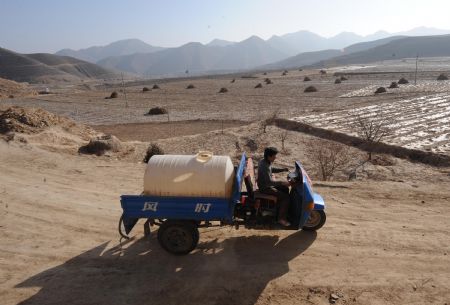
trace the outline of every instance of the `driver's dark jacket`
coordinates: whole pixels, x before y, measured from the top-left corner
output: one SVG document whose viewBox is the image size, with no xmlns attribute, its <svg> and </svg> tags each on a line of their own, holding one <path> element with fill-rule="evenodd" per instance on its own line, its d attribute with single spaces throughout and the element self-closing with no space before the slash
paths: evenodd
<svg viewBox="0 0 450 305">
<path fill-rule="evenodd" d="M 277 181 L 273 180 L 272 175 L 272 173 L 277 173 L 285 171 L 285 169 L 275 168 L 272 167 L 270 162 L 264 159 L 262 159 L 258 164 L 258 170 L 257 183 L 259 190 L 263 190 L 262 191 L 271 187 L 281 186 L 283 185 L 281 181 Z"/>
</svg>

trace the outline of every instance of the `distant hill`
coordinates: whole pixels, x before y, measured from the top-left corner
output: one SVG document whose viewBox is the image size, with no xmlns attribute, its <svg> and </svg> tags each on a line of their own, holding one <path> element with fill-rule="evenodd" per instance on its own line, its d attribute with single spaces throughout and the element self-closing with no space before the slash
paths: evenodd
<svg viewBox="0 0 450 305">
<path fill-rule="evenodd" d="M 138 53 L 149 53 L 159 51 L 165 49 L 163 48 L 150 45 L 138 39 L 129 39 L 125 40 L 122 40 L 111 43 L 105 46 L 96 46 L 78 50 L 66 49 L 60 50 L 54 54 L 64 56 L 69 56 L 90 62 L 94 63 L 105 58 L 113 56 L 117 56 L 128 55 Z"/>
<path fill-rule="evenodd" d="M 444 35 L 440 36 L 406 37 L 393 40 L 381 45 L 364 50 L 340 56 L 330 58 L 311 65 L 314 67 L 323 67 L 354 64 L 364 64 L 379 61 L 393 59 L 413 58 L 417 56 L 422 57 L 439 57 L 450 56 L 450 35 Z"/>
<path fill-rule="evenodd" d="M 97 78 L 113 78 L 118 76 L 115 73 L 97 65 L 66 56 L 59 56 L 51 54 L 42 53 L 30 54 L 20 54 L 6 49 L 0 48 L 0 77 L 11 80 L 22 82 L 31 82 L 29 83 L 56 81 L 78 81 L 82 79 Z"/>
<path fill-rule="evenodd" d="M 297 68 L 314 64 L 318 62 L 326 60 L 340 56 L 345 54 L 349 54 L 361 51 L 370 49 L 377 46 L 383 45 L 390 42 L 405 37 L 403 36 L 395 36 L 368 42 L 363 42 L 351 45 L 343 49 L 332 49 L 319 51 L 309 52 L 305 52 L 265 66 L 260 68 L 265 69 L 282 69 Z"/>
<path fill-rule="evenodd" d="M 199 43 L 189 43 L 180 47 L 167 49 L 157 52 L 146 54 L 136 54 L 132 55 L 111 57 L 97 62 L 104 67 L 114 69 L 150 76 L 163 76 L 184 75 L 187 69 L 191 75 L 198 74 L 210 71 L 235 71 L 248 69 L 279 60 L 288 56 L 272 47 L 266 42 L 257 36 L 253 36 L 243 41 L 224 46 L 210 46 Z"/>
<path fill-rule="evenodd" d="M 231 45 L 235 43 L 235 42 L 224 40 L 219 39 L 215 39 L 213 40 L 207 44 L 205 45 L 210 46 L 219 46 L 221 47 Z"/>
</svg>

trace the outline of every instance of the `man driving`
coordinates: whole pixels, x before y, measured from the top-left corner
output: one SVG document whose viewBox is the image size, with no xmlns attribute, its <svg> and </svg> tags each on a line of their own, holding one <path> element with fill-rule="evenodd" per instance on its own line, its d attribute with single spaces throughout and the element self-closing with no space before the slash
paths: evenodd
<svg viewBox="0 0 450 305">
<path fill-rule="evenodd" d="M 264 151 L 264 158 L 259 162 L 258 167 L 257 184 L 260 192 L 265 194 L 272 195 L 277 197 L 277 201 L 279 205 L 278 222 L 279 223 L 284 226 L 287 227 L 291 225 L 287 220 L 287 214 L 289 207 L 290 200 L 289 193 L 289 187 L 290 185 L 288 181 L 278 181 L 273 179 L 272 173 L 276 173 L 285 172 L 289 170 L 286 168 L 277 168 L 271 167 L 276 158 L 278 151 L 275 147 L 267 147 Z"/>
</svg>

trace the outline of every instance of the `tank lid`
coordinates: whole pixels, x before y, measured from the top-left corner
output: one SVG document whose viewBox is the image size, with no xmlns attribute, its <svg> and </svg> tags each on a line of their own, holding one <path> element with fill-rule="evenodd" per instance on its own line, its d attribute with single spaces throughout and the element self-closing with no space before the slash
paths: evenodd
<svg viewBox="0 0 450 305">
<path fill-rule="evenodd" d="M 208 151 L 199 151 L 196 156 L 196 160 L 199 162 L 205 163 L 212 159 L 213 153 Z"/>
</svg>

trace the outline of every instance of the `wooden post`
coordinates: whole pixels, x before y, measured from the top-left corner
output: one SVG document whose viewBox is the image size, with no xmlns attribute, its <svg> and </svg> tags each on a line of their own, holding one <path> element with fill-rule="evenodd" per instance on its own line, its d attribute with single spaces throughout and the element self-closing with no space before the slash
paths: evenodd
<svg viewBox="0 0 450 305">
<path fill-rule="evenodd" d="M 418 64 L 418 55 L 416 56 L 416 60 L 415 75 L 414 83 L 416 86 L 417 82 L 417 78 Z"/>
</svg>

